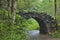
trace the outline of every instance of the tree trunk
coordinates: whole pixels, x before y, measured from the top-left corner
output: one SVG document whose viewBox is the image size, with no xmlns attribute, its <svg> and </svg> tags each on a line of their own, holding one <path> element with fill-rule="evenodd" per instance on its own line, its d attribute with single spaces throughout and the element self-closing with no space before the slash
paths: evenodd
<svg viewBox="0 0 60 40">
<path fill-rule="evenodd" d="M 56 12 L 57 8 L 56 0 L 54 0 L 55 8 L 55 19 L 56 23 L 55 21 L 56 26 L 56 30 L 58 30 L 57 21 L 57 13 L 56 15 L 57 10 Z"/>
<path fill-rule="evenodd" d="M 0 1 L 0 9 L 1 7 L 1 0 Z"/>
<path fill-rule="evenodd" d="M 15 0 L 12 0 L 11 3 L 11 8 L 12 18 L 13 16 L 12 21 L 13 23 L 11 24 L 15 24 L 15 14 L 16 16 L 15 9 L 16 6 L 15 5 Z"/>
<path fill-rule="evenodd" d="M 7 25 L 10 25 L 10 0 L 6 0 L 8 1 L 8 22 L 9 24 Z"/>
</svg>

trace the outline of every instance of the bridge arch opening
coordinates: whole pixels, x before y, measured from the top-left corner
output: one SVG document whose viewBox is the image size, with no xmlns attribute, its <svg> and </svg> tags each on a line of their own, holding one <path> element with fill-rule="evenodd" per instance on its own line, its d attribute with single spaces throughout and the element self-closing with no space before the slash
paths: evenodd
<svg viewBox="0 0 60 40">
<path fill-rule="evenodd" d="M 47 30 L 46 23 L 44 22 L 45 21 L 36 17 L 33 18 L 38 22 L 38 23 L 40 27 L 39 26 L 39 30 L 40 34 L 47 34 L 49 32 Z"/>
</svg>

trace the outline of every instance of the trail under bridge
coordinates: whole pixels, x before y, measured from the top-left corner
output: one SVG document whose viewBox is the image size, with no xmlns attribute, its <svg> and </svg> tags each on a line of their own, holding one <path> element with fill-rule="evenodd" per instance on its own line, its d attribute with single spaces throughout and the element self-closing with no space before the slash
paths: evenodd
<svg viewBox="0 0 60 40">
<path fill-rule="evenodd" d="M 47 34 L 41 34 L 40 35 L 39 30 L 32 30 L 34 31 L 30 31 L 30 40 L 60 40 L 60 38 L 53 38 Z"/>
</svg>

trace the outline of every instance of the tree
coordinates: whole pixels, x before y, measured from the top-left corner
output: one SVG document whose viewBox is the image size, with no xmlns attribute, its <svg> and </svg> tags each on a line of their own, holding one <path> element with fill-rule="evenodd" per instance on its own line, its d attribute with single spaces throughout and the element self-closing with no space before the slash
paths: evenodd
<svg viewBox="0 0 60 40">
<path fill-rule="evenodd" d="M 8 25 L 10 26 L 10 0 L 6 0 L 8 1 L 8 22 L 9 24 Z"/>
<path fill-rule="evenodd" d="M 16 6 L 15 5 L 15 0 L 11 0 L 11 11 L 12 15 L 13 19 L 12 17 L 13 21 L 12 19 L 13 25 L 15 22 L 15 14 L 16 16 L 15 9 Z"/>
<path fill-rule="evenodd" d="M 56 30 L 58 30 L 57 21 L 57 15 L 56 17 L 57 13 L 56 15 L 57 11 L 56 13 L 57 7 L 57 6 L 56 2 L 58 1 L 54 0 L 55 8 L 55 18 L 56 24 L 55 22 L 56 26 Z"/>
<path fill-rule="evenodd" d="M 1 0 L 0 1 L 0 9 L 2 5 L 1 4 Z"/>
</svg>

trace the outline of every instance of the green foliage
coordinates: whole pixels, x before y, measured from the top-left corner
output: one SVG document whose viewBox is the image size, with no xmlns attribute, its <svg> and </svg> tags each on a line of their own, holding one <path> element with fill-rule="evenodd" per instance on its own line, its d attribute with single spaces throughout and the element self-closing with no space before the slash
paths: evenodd
<svg viewBox="0 0 60 40">
<path fill-rule="evenodd" d="M 9 22 L 8 24 L 8 16 L 7 5 L 7 3 L 8 5 L 7 0 L 1 0 L 0 13 L 1 16 L 0 17 L 2 17 L 3 20 L 0 20 L 0 40 L 28 40 L 29 36 L 28 38 L 28 32 L 27 34 L 28 30 L 34 30 L 38 28 L 39 26 L 36 20 L 32 19 L 32 18 L 28 20 L 26 20 L 26 19 L 21 17 L 20 15 L 16 14 L 16 16 L 15 25 L 13 27 L 12 25 L 8 26 Z M 47 12 L 47 14 L 52 15 L 54 18 L 54 0 L 16 0 L 17 6 L 16 5 L 16 10 L 17 12 L 21 11 L 26 12 L 30 11 L 30 12 L 34 11 L 37 12 L 35 11 L 40 12 Z M 57 15 L 58 23 L 60 23 L 60 0 L 57 0 Z M 59 35 L 60 30 L 58 33 L 53 33 L 52 36 L 55 37 L 60 37 L 60 33 Z M 10 16 L 11 18 L 10 17 L 10 22 L 12 17 L 11 16 L 10 14 Z M 60 24 L 58 24 L 59 25 L 60 27 Z"/>
<path fill-rule="evenodd" d="M 0 14 L 3 19 L 7 19 L 8 17 L 8 11 L 5 9 L 0 9 Z"/>
<path fill-rule="evenodd" d="M 56 31 L 50 35 L 54 38 L 60 38 L 60 29 L 57 31 Z"/>
<path fill-rule="evenodd" d="M 28 38 L 28 33 L 26 32 L 28 32 L 24 23 L 26 21 L 21 19 L 23 18 L 20 17 L 20 15 L 16 15 L 17 19 L 16 17 L 16 22 L 14 26 L 12 25 L 8 26 L 8 21 L 4 20 L 3 22 L 3 19 L 0 23 L 0 40 L 28 40 L 29 36 Z"/>
<path fill-rule="evenodd" d="M 28 22 L 27 26 L 28 30 L 35 30 L 40 27 L 39 26 L 38 22 L 34 19 L 32 18 L 26 21 Z"/>
<path fill-rule="evenodd" d="M 22 22 L 22 20 L 26 20 L 24 19 L 21 20 L 21 16 L 17 15 L 16 14 L 17 21 L 16 19 L 16 24 L 20 26 L 25 25 L 22 27 L 25 27 L 29 30 L 34 30 L 38 28 L 39 28 L 39 26 L 38 22 L 34 19 L 32 18 Z"/>
</svg>

